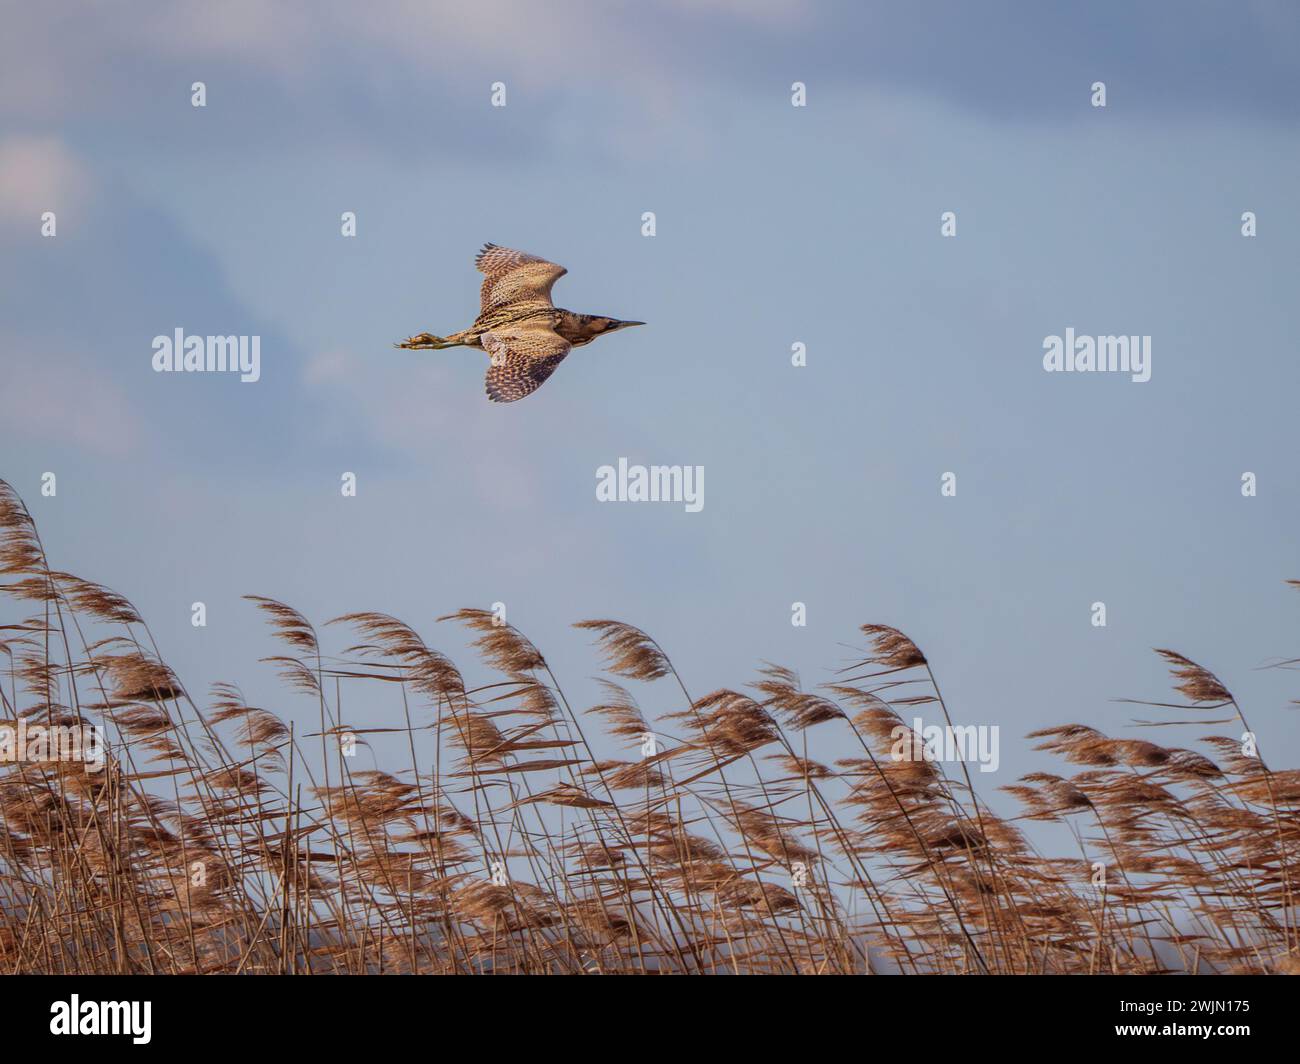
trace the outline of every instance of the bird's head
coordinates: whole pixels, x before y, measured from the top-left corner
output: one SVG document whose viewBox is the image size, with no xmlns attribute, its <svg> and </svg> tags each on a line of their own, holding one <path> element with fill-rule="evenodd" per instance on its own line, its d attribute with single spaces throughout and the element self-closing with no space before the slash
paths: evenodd
<svg viewBox="0 0 1300 1064">
<path fill-rule="evenodd" d="M 633 326 L 639 326 L 647 323 L 639 321 L 628 321 L 602 316 L 595 316 L 591 322 L 591 327 L 595 335 L 602 335 Z"/>
</svg>

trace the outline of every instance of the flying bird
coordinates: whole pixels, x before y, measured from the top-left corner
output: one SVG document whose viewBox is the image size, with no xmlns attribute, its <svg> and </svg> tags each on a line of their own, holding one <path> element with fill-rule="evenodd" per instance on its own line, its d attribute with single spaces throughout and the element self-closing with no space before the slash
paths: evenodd
<svg viewBox="0 0 1300 1064">
<path fill-rule="evenodd" d="M 487 243 L 476 256 L 475 267 L 486 276 L 481 287 L 481 312 L 471 327 L 443 338 L 424 332 L 394 346 L 408 350 L 437 349 L 465 346 L 481 349 L 490 356 L 485 385 L 487 397 L 494 402 L 514 402 L 532 393 L 544 383 L 573 348 L 587 345 L 599 336 L 646 323 L 578 313 L 555 307 L 550 296 L 554 283 L 568 271 L 563 267 L 528 253 Z"/>
</svg>

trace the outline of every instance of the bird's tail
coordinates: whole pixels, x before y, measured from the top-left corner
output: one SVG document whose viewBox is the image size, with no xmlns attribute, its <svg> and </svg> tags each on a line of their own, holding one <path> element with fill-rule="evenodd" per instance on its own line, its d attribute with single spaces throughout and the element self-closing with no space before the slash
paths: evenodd
<svg viewBox="0 0 1300 1064">
<path fill-rule="evenodd" d="M 466 345 L 461 332 L 448 337 L 440 337 L 425 332 L 394 345 L 396 348 L 416 350 L 423 349 L 442 349 Z"/>
</svg>

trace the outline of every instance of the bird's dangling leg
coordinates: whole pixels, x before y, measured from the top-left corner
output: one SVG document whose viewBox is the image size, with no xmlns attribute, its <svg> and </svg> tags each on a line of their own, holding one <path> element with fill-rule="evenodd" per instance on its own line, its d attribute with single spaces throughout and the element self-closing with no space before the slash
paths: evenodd
<svg viewBox="0 0 1300 1064">
<path fill-rule="evenodd" d="M 453 336 L 444 338 L 427 333 L 421 333 L 393 346 L 403 349 L 441 349 L 464 345 L 462 341 L 457 339 Z"/>
</svg>

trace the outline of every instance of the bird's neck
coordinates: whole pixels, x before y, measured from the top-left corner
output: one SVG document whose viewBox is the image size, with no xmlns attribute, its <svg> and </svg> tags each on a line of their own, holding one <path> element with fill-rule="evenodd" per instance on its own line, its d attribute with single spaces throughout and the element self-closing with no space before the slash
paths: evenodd
<svg viewBox="0 0 1300 1064">
<path fill-rule="evenodd" d="M 572 345 L 577 346 L 590 342 L 599 333 L 592 324 L 595 319 L 593 315 L 581 314 L 566 310 L 559 309 L 560 319 L 554 330 Z"/>
</svg>

